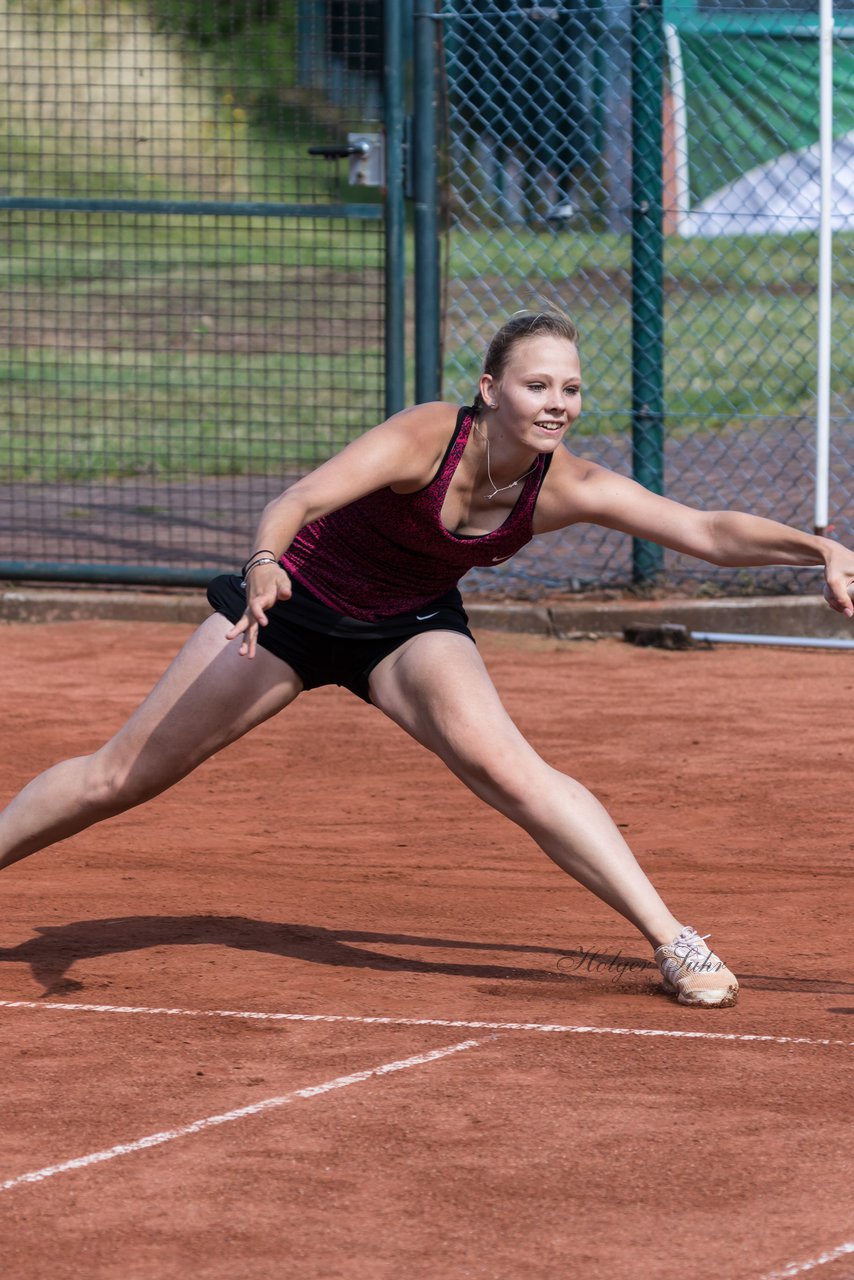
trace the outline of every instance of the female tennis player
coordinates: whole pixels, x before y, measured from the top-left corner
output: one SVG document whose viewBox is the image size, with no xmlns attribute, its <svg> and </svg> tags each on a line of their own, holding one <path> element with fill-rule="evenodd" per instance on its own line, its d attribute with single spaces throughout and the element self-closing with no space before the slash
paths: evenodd
<svg viewBox="0 0 854 1280">
<path fill-rule="evenodd" d="M 566 316 L 547 312 L 517 314 L 494 336 L 472 409 L 436 402 L 410 408 L 369 431 L 265 507 L 244 573 L 216 578 L 208 591 L 215 612 L 197 630 L 143 704 L 108 743 L 91 755 L 59 763 L 28 784 L 0 816 L 0 865 L 7 865 L 161 793 L 216 752 L 290 704 L 303 690 L 335 682 L 371 703 L 441 759 L 473 792 L 524 829 L 561 868 L 637 927 L 653 948 L 667 990 L 685 1005 L 726 1006 L 736 1001 L 738 981 L 695 930 L 674 916 L 653 887 L 604 808 L 583 786 L 546 764 L 509 719 L 473 642 L 456 583 L 472 567 L 503 563 L 535 535 L 590 521 L 724 566 L 823 565 L 829 604 L 851 618 L 854 554 L 830 540 L 744 513 L 696 510 L 659 496 L 561 447 L 582 407 L 577 333 Z"/>
</svg>

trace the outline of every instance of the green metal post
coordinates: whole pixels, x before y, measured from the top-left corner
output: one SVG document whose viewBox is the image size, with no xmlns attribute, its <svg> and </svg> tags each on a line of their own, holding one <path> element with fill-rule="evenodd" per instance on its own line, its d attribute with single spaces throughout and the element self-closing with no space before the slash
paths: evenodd
<svg viewBox="0 0 854 1280">
<path fill-rule="evenodd" d="M 589 12 L 589 28 L 592 45 L 592 66 L 591 89 L 593 125 L 594 129 L 593 153 L 600 164 L 605 150 L 605 107 L 607 92 L 606 69 L 606 54 L 604 43 L 607 29 L 604 17 L 603 0 L 591 0 Z"/>
<path fill-rule="evenodd" d="M 297 11 L 297 61 L 298 83 L 302 88 L 319 88 L 325 83 L 326 60 L 324 54 L 322 41 L 324 26 L 322 0 L 298 0 Z"/>
<path fill-rule="evenodd" d="M 664 340 L 662 131 L 664 38 L 662 0 L 631 0 L 632 211 L 632 462 L 634 479 L 659 495 L 664 490 L 664 419 L 663 374 Z M 639 584 L 653 582 L 663 567 L 663 550 L 659 545 L 635 538 L 633 545 L 633 580 Z"/>
<path fill-rule="evenodd" d="M 403 55 L 403 30 L 401 4 L 393 0 L 384 4 L 384 105 L 386 177 L 385 202 L 385 409 L 387 417 L 401 410 L 405 404 L 405 217 L 403 145 L 404 138 Z"/>
<path fill-rule="evenodd" d="M 436 14 L 433 0 L 414 0 L 414 29 L 413 70 L 414 76 L 413 167 L 415 254 L 415 398 L 418 403 L 437 399 L 441 396 L 440 276 L 438 226 L 438 172 L 436 146 Z"/>
</svg>

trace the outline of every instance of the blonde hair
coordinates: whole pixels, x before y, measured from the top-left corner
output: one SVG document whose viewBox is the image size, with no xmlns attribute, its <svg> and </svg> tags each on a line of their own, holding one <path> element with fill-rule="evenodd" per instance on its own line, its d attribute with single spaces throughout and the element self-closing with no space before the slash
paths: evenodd
<svg viewBox="0 0 854 1280">
<path fill-rule="evenodd" d="M 543 335 L 553 336 L 567 341 L 578 347 L 580 339 L 578 329 L 567 314 L 554 307 L 540 311 L 524 310 L 515 313 L 498 331 L 492 339 L 487 350 L 482 371 L 496 379 L 502 376 L 512 351 L 517 343 L 525 339 Z M 483 399 L 478 391 L 473 402 L 473 408 L 476 413 L 482 412 L 484 405 Z"/>
</svg>

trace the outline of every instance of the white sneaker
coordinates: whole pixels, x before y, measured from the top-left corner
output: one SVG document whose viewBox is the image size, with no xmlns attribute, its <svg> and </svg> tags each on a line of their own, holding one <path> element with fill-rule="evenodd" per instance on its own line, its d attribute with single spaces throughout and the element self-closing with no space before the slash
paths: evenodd
<svg viewBox="0 0 854 1280">
<path fill-rule="evenodd" d="M 738 991 L 737 979 L 720 958 L 707 947 L 705 940 L 709 935 L 701 936 L 690 926 L 686 926 L 670 944 L 662 945 L 655 950 L 654 957 L 662 975 L 665 992 L 676 995 L 678 1002 L 685 1005 L 715 1007 L 729 1007 L 736 1003 Z"/>
</svg>

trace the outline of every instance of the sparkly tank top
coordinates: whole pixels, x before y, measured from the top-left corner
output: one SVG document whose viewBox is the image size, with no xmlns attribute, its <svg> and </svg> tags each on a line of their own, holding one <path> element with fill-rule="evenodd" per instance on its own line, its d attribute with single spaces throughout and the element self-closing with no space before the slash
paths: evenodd
<svg viewBox="0 0 854 1280">
<path fill-rule="evenodd" d="M 411 494 L 398 494 L 386 486 L 302 527 L 281 562 L 289 574 L 326 605 L 355 619 L 371 623 L 419 608 L 450 591 L 473 566 L 492 566 L 505 561 L 533 538 L 532 522 L 536 501 L 552 456 L 539 454 L 533 470 L 522 483 L 520 495 L 505 521 L 495 530 L 481 536 L 456 535 L 446 528 L 441 519 L 442 506 L 474 424 L 473 410 L 463 407 L 458 414 L 455 429 L 435 477 L 425 488 Z"/>
</svg>

